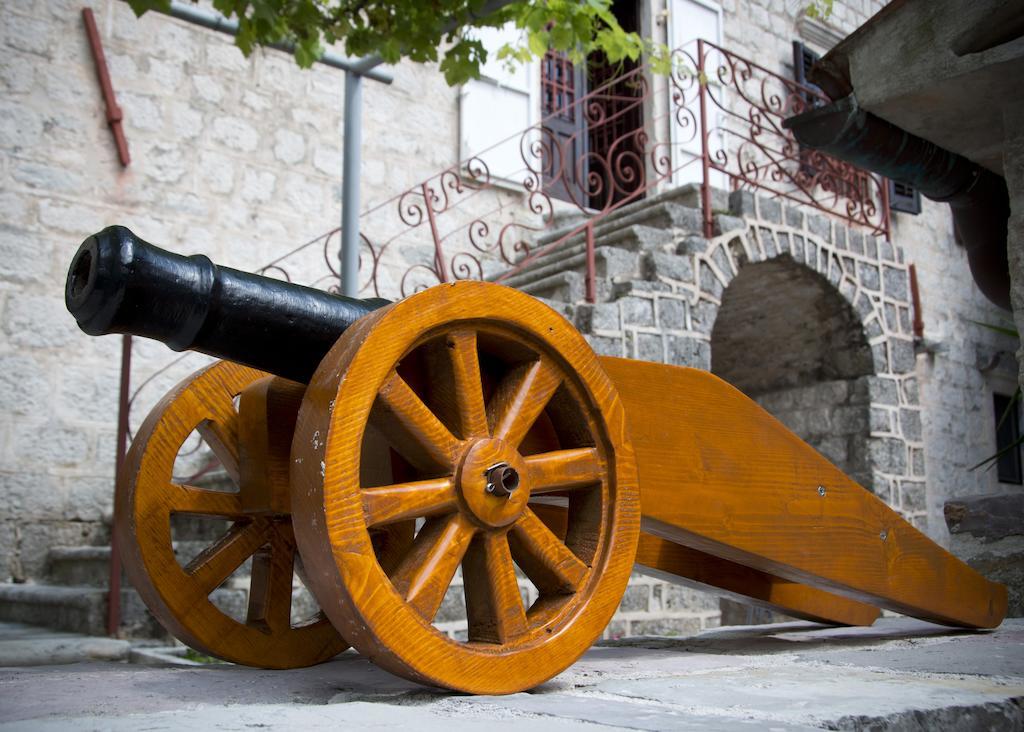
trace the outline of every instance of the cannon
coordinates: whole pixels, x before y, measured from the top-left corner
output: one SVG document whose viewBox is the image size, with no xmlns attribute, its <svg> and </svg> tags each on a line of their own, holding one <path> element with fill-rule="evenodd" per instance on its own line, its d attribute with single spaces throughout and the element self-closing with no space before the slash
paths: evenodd
<svg viewBox="0 0 1024 732">
<path fill-rule="evenodd" d="M 952 557 L 731 385 L 702 370 L 597 356 L 570 323 L 541 302 L 521 292 L 481 281 L 440 284 L 397 302 L 349 299 L 213 265 L 207 258 L 172 255 L 142 241 L 122 227 L 111 227 L 83 242 L 70 267 L 65 302 L 89 334 L 133 333 L 223 358 L 180 383 L 150 412 L 131 445 L 116 489 L 115 518 L 126 573 L 156 617 L 183 642 L 225 660 L 273 669 L 321 663 L 350 645 L 389 671 L 422 683 L 473 693 L 511 693 L 536 686 L 567 668 L 598 638 L 620 602 L 633 566 L 816 622 L 869 626 L 882 608 L 966 629 L 995 627 L 1006 613 L 1006 590 Z M 182 484 L 173 478 L 174 459 L 193 430 L 203 435 L 238 489 L 229 493 Z M 183 567 L 175 560 L 169 520 L 178 515 L 229 519 L 231 529 Z M 252 577 L 246 619 L 236 621 L 215 608 L 208 595 L 251 557 Z M 460 566 L 468 626 L 466 640 L 450 638 L 431 624 Z M 313 593 L 322 613 L 311 621 L 295 625 L 290 616 L 293 566 Z M 529 577 L 538 594 L 527 608 L 520 593 L 517 570 Z"/>
</svg>

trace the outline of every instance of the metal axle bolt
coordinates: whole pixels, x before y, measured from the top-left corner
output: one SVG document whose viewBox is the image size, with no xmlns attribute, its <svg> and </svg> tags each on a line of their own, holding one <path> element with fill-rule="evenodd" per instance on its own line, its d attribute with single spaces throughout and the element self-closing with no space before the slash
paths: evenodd
<svg viewBox="0 0 1024 732">
<path fill-rule="evenodd" d="M 486 481 L 486 491 L 491 494 L 500 497 L 508 497 L 515 490 L 519 487 L 520 481 L 518 472 L 513 468 L 503 461 L 492 466 L 485 471 Z"/>
</svg>

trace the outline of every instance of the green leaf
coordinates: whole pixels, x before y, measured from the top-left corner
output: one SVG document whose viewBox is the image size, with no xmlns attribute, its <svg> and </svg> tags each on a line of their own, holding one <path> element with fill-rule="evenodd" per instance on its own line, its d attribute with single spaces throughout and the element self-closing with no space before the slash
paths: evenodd
<svg viewBox="0 0 1024 732">
<path fill-rule="evenodd" d="M 342 43 L 346 54 L 353 57 L 378 55 L 389 64 L 405 58 L 415 62 L 432 62 L 440 59 L 441 71 L 449 84 L 460 84 L 479 76 L 481 65 L 488 55 L 482 45 L 467 45 L 468 28 L 500 27 L 510 21 L 524 33 L 521 43 L 501 48 L 497 57 L 506 63 L 523 63 L 542 56 L 552 47 L 581 63 L 591 53 L 603 53 L 613 65 L 648 54 L 656 73 L 668 73 L 667 52 L 662 52 L 652 41 L 622 30 L 611 9 L 612 0 L 516 0 L 484 15 L 488 0 L 275 0 L 210 0 L 217 11 L 239 22 L 236 44 L 247 57 L 258 46 L 285 42 L 295 44 L 294 60 L 303 68 L 312 65 L 321 55 L 325 44 Z M 167 11 L 172 0 L 128 0 L 134 13 L 141 14 L 153 9 Z M 463 25 L 450 28 L 450 21 L 454 19 Z"/>
<path fill-rule="evenodd" d="M 997 463 L 999 458 L 1023 444 L 1024 444 L 1024 434 L 1016 439 L 1015 441 L 998 452 L 973 466 L 968 470 L 973 471 L 986 465 L 990 468 Z"/>
<path fill-rule="evenodd" d="M 545 31 L 534 32 L 529 34 L 528 41 L 530 51 L 538 57 L 543 56 L 547 51 L 549 47 L 549 33 Z"/>
<path fill-rule="evenodd" d="M 1014 326 L 1002 326 L 990 324 L 968 319 L 968 321 L 994 332 L 1013 337 L 1014 338 L 1019 338 L 1019 332 Z"/>
<path fill-rule="evenodd" d="M 554 26 L 550 33 L 550 43 L 551 47 L 557 50 L 567 50 L 574 45 L 574 35 L 571 27 L 562 24 Z"/>
<path fill-rule="evenodd" d="M 142 15 L 150 10 L 154 10 L 160 12 L 170 12 L 171 0 L 128 0 L 128 4 L 137 17 L 141 17 Z"/>
</svg>

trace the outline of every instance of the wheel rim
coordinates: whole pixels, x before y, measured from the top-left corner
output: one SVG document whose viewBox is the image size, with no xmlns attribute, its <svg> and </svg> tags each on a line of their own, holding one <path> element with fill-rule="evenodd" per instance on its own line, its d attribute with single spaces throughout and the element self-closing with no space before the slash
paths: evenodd
<svg viewBox="0 0 1024 732">
<path fill-rule="evenodd" d="M 234 400 L 245 388 L 268 374 L 227 362 L 217 363 L 186 379 L 160 401 L 144 422 L 127 455 L 124 477 L 116 492 L 117 523 L 126 573 L 152 612 L 171 633 L 197 650 L 233 662 L 269 668 L 290 668 L 312 665 L 330 658 L 348 647 L 322 613 L 303 624 L 293 626 L 290 615 L 296 548 L 290 516 L 283 514 L 254 514 L 245 510 L 239 468 L 239 419 Z M 239 491 L 234 493 L 199 488 L 176 481 L 172 473 L 179 450 L 195 429 L 209 444 Z M 215 517 L 233 522 L 222 537 L 199 552 L 185 567 L 176 560 L 171 529 L 172 516 Z M 239 622 L 218 609 L 208 596 L 251 556 L 252 566 L 246 622 Z"/>
<path fill-rule="evenodd" d="M 367 318 L 342 338 L 320 367 L 304 400 L 293 445 L 293 487 L 304 486 L 292 500 L 298 521 L 312 529 L 297 537 L 305 559 L 318 568 L 311 588 L 328 615 L 356 648 L 393 672 L 427 683 L 478 693 L 507 693 L 536 685 L 567 667 L 601 632 L 617 606 L 632 566 L 639 520 L 636 474 L 617 395 L 581 336 L 558 315 L 529 296 L 491 284 L 461 283 L 426 291 Z M 413 542 L 391 568 L 367 559 L 370 531 L 413 518 L 423 522 Z M 463 572 L 469 640 L 460 642 L 447 638 L 430 624 L 459 565 Z M 380 433 L 406 475 L 390 483 L 367 479 L 365 464 L 380 458 L 366 447 L 371 433 Z M 529 507 L 540 499 L 568 503 L 568 529 L 563 538 L 553 534 Z M 527 608 L 522 601 L 515 571 L 517 565 L 536 587 L 540 597 Z"/>
</svg>

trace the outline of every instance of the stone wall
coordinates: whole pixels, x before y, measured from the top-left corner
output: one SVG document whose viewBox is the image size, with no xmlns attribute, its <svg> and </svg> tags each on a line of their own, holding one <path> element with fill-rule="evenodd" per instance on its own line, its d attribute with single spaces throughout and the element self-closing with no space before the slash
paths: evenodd
<svg viewBox="0 0 1024 732">
<path fill-rule="evenodd" d="M 615 294 L 611 301 L 576 307 L 577 323 L 598 353 L 710 369 L 779 410 L 780 419 L 789 419 L 799 434 L 816 441 L 828 458 L 843 456 L 855 477 L 922 529 L 927 529 L 924 450 L 906 259 L 902 247 L 804 210 L 744 192 L 731 194 L 731 216 L 716 215 L 717 235 L 706 241 L 685 227 L 670 231 L 641 254 L 644 279 L 621 275 L 621 281 L 597 288 Z M 759 298 L 763 307 L 757 316 L 731 300 L 734 287 L 744 290 L 738 299 Z M 827 405 L 812 405 L 806 400 L 829 392 Z M 835 380 L 842 379 L 844 396 L 839 398 Z M 717 322 L 722 316 L 731 321 L 720 331 Z"/>
<path fill-rule="evenodd" d="M 266 50 L 246 60 L 227 36 L 152 14 L 137 20 L 125 2 L 101 0 L 92 4 L 120 106 L 133 162 L 123 171 L 117 160 L 80 14 L 80 2 L 6 2 L 0 38 L 0 256 L 6 264 L 0 269 L 0 457 L 0 553 L 3 579 L 38 577 L 48 547 L 106 542 L 112 495 L 120 345 L 118 337 L 90 338 L 80 333 L 62 303 L 65 270 L 82 238 L 112 223 L 124 224 L 148 241 L 184 253 L 203 252 L 219 263 L 242 269 L 257 269 L 295 246 L 337 226 L 340 219 L 340 164 L 343 73 L 323 66 L 301 71 L 286 54 Z M 448 88 L 434 66 L 410 64 L 396 66 L 394 85 L 366 82 L 362 193 L 368 207 L 450 164 L 457 155 L 457 90 Z M 134 426 L 167 388 L 204 361 L 194 357 L 157 376 L 140 396 L 132 417 Z M 134 351 L 136 384 L 167 364 L 175 354 L 159 344 L 137 342 Z M 324 274 L 323 252 L 289 262 L 292 276 L 305 283 Z"/>
<path fill-rule="evenodd" d="M 973 283 L 963 248 L 955 243 L 949 207 L 924 199 L 922 215 L 893 214 L 893 237 L 904 245 L 908 261 L 916 263 L 925 335 L 917 349 L 922 415 L 921 431 L 926 450 L 928 532 L 938 542 L 946 544 L 948 535 L 942 509 L 947 500 L 987 494 L 1020 492 L 1020 486 L 999 483 L 994 469 L 971 469 L 995 453 L 993 391 L 1011 394 L 1016 385 L 1017 366 L 1013 355 L 1018 346 L 1017 340 L 995 332 L 979 324 L 1010 325 L 1010 315 L 988 302 Z"/>
</svg>

